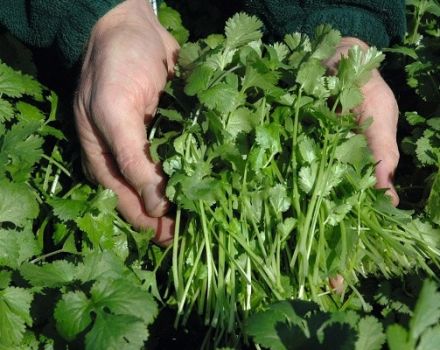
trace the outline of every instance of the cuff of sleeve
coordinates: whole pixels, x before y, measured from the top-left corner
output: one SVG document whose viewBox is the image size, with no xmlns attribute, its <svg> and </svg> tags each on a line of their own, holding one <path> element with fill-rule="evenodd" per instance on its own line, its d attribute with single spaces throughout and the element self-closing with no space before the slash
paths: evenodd
<svg viewBox="0 0 440 350">
<path fill-rule="evenodd" d="M 76 0 L 74 5 L 68 0 L 64 0 L 63 5 L 64 9 L 69 15 L 65 17 L 64 23 L 61 23 L 60 29 L 57 35 L 57 45 L 68 67 L 72 66 L 80 59 L 93 27 L 98 20 L 100 18 L 117 5 L 123 1 L 121 0 Z"/>
<path fill-rule="evenodd" d="M 321 24 L 329 24 L 340 31 L 343 36 L 349 36 L 358 38 L 366 42 L 370 45 L 380 48 L 387 47 L 390 43 L 390 38 L 383 22 L 367 10 L 359 8 L 344 7 L 344 11 L 341 11 L 341 7 L 316 10 L 307 17 L 303 26 L 304 31 L 312 35 L 313 35 L 315 27 Z"/>
</svg>

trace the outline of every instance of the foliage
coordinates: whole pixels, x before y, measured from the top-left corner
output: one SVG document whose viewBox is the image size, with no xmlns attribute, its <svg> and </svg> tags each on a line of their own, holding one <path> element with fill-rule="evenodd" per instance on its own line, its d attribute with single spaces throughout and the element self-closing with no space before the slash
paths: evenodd
<svg viewBox="0 0 440 350">
<path fill-rule="evenodd" d="M 169 176 L 166 194 L 177 206 L 176 227 L 173 245 L 172 279 L 179 318 L 184 323 L 194 309 L 204 317 L 205 324 L 216 328 L 218 336 L 237 330 L 250 313 L 273 301 L 291 298 L 316 301 L 324 310 L 333 310 L 347 302 L 368 309 L 356 288 L 360 277 L 377 274 L 387 278 L 417 269 L 433 273 L 427 262 L 438 263 L 438 229 L 433 228 L 427 219 L 414 217 L 408 212 L 394 208 L 383 191 L 375 190 L 374 166 L 364 136 L 352 132 L 359 129 L 350 110 L 362 101 L 361 87 L 369 78 L 371 70 L 379 66 L 384 56 L 374 48 L 364 53 L 356 46 L 341 60 L 337 75 L 328 78 L 321 62 L 332 54 L 341 35 L 327 26 L 318 26 L 314 40 L 297 33 L 286 36 L 283 42 L 268 45 L 262 42 L 261 22 L 257 18 L 239 13 L 226 22 L 225 35 L 213 35 L 182 47 L 175 78 L 168 86 L 157 119 L 150 132 L 152 159 L 163 161 L 163 169 Z M 344 296 L 335 295 L 328 284 L 328 277 L 342 275 L 348 288 Z M 361 323 L 368 329 L 373 321 L 368 318 Z"/>
<path fill-rule="evenodd" d="M 408 310 L 410 317 L 406 329 L 401 323 L 391 323 L 384 327 L 385 318 L 365 315 L 355 311 L 339 311 L 331 313 L 321 311 L 317 305 L 311 302 L 297 301 L 283 301 L 270 305 L 265 311 L 254 314 L 248 321 L 246 333 L 253 338 L 256 343 L 266 348 L 275 350 L 314 349 L 352 349 L 379 350 L 386 343 L 390 350 L 409 350 L 434 349 L 438 344 L 440 333 L 439 322 L 440 316 L 440 296 L 437 283 L 426 279 L 421 290 L 414 310 Z M 381 303 L 397 303 L 390 295 L 381 295 Z M 401 312 L 407 305 L 397 302 Z"/>
<path fill-rule="evenodd" d="M 117 216 L 115 211 L 116 201 L 114 194 L 107 190 L 93 189 L 82 183 L 75 184 L 71 173 L 72 163 L 62 155 L 64 135 L 56 126 L 57 96 L 47 90 L 32 78 L 14 70 L 0 62 L 0 293 L 0 349 L 36 349 L 42 346 L 49 349 L 74 340 L 84 342 L 85 349 L 139 349 L 149 336 L 147 327 L 157 315 L 158 307 L 149 290 L 155 286 L 155 276 L 141 267 L 151 234 L 141 235 L 133 230 Z M 126 262 L 129 256 L 132 263 Z"/>
</svg>

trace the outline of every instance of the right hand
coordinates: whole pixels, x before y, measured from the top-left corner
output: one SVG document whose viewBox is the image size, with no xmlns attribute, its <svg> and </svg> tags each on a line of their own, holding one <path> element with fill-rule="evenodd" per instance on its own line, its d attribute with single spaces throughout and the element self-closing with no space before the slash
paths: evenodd
<svg viewBox="0 0 440 350">
<path fill-rule="evenodd" d="M 74 104 L 76 124 L 82 150 L 82 162 L 85 173 L 92 180 L 114 191 L 118 197 L 118 209 L 122 216 L 137 229 L 153 228 L 156 233 L 155 242 L 165 244 L 171 241 L 174 222 L 171 218 L 164 216 L 168 209 L 168 203 L 164 195 L 165 180 L 159 164 L 154 163 L 149 156 L 146 134 L 146 127 L 151 121 L 156 110 L 160 94 L 166 83 L 167 77 L 172 74 L 179 47 L 173 37 L 161 26 L 147 1 L 143 0 L 126 0 L 110 11 L 98 21 L 92 31 L 82 68 L 79 85 Z"/>
</svg>

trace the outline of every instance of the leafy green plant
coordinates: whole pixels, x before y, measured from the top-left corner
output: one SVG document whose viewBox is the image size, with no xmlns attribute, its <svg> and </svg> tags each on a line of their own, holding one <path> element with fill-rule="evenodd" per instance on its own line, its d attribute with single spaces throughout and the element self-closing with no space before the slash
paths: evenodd
<svg viewBox="0 0 440 350">
<path fill-rule="evenodd" d="M 272 301 L 293 298 L 313 300 L 326 310 L 335 309 L 356 295 L 362 300 L 356 288 L 359 277 L 374 274 L 390 277 L 418 268 L 432 273 L 427 261 L 438 263 L 437 232 L 426 222 L 412 217 L 411 213 L 393 208 L 384 191 L 375 191 L 374 165 L 365 140 L 358 132 L 367 126 L 358 126 L 350 110 L 362 101 L 360 88 L 368 79 L 371 70 L 379 65 L 384 56 L 374 48 L 364 53 L 358 48 L 352 49 L 347 57 L 342 59 L 336 76 L 327 77 L 321 61 L 331 56 L 341 35 L 327 26 L 318 26 L 314 40 L 299 34 L 287 35 L 282 42 L 269 45 L 262 43 L 261 21 L 253 17 L 238 13 L 227 22 L 224 35 L 213 35 L 182 47 L 175 79 L 169 84 L 156 121 L 150 131 L 152 157 L 163 162 L 164 171 L 169 175 L 167 195 L 176 205 L 176 227 L 172 252 L 172 280 L 175 290 L 174 296 L 180 320 L 184 323 L 193 309 L 203 315 L 206 324 L 214 327 L 218 338 L 237 329 L 249 313 Z M 348 288 L 345 296 L 334 295 L 328 284 L 328 277 L 343 274 Z"/>
<path fill-rule="evenodd" d="M 438 344 L 440 333 L 439 323 L 440 317 L 440 294 L 438 290 L 438 284 L 426 279 L 419 294 L 418 299 L 413 311 L 405 304 L 395 302 L 391 296 L 382 294 L 381 298 L 395 305 L 391 307 L 402 313 L 406 309 L 409 314 L 408 329 L 398 323 L 392 323 L 385 327 L 385 318 L 369 315 L 365 316 L 353 310 L 328 313 L 320 310 L 316 303 L 302 301 L 283 301 L 270 305 L 266 311 L 258 312 L 249 318 L 245 332 L 259 345 L 272 350 L 315 349 L 353 349 L 380 350 L 386 343 L 390 350 L 404 349 L 409 350 L 434 349 Z"/>
<path fill-rule="evenodd" d="M 108 190 L 94 189 L 82 183 L 76 183 L 71 173 L 72 163 L 64 158 L 61 150 L 65 137 L 56 126 L 57 108 L 57 96 L 50 92 L 29 76 L 20 73 L 0 62 L 0 349 L 37 349 L 43 346 L 47 349 L 76 341 L 78 346 L 88 349 L 108 349 L 117 346 L 122 349 L 140 349 L 148 337 L 148 326 L 157 315 L 158 307 L 150 291 L 158 296 L 154 272 L 146 270 L 142 263 L 146 257 L 151 233 L 137 233 L 119 218 L 115 210 L 116 196 Z"/>
</svg>

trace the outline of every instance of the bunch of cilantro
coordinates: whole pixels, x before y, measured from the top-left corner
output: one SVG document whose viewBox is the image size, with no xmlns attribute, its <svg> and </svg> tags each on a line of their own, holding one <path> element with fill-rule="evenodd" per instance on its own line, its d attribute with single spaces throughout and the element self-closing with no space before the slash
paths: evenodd
<svg viewBox="0 0 440 350">
<path fill-rule="evenodd" d="M 156 121 L 149 131 L 152 158 L 161 162 L 169 178 L 166 194 L 176 205 L 176 223 L 172 254 L 172 270 L 170 274 L 174 291 L 171 302 L 177 304 L 178 322 L 185 323 L 193 310 L 204 316 L 205 324 L 214 327 L 217 339 L 241 327 L 249 314 L 276 300 L 296 298 L 316 301 L 325 311 L 340 307 L 355 297 L 363 301 L 356 288 L 359 277 L 371 275 L 390 277 L 421 269 L 433 275 L 430 264 L 438 265 L 440 253 L 438 246 L 439 230 L 432 227 L 426 219 L 393 207 L 383 190 L 375 190 L 374 164 L 362 131 L 367 125 L 357 125 L 355 116 L 349 111 L 363 100 L 360 88 L 369 78 L 371 70 L 379 66 L 384 56 L 373 47 L 365 53 L 355 46 L 341 62 L 336 76 L 327 76 L 322 62 L 334 53 L 341 34 L 327 26 L 319 26 L 312 40 L 298 33 L 286 35 L 282 42 L 266 44 L 262 41 L 262 24 L 257 18 L 238 13 L 226 23 L 225 34 L 215 34 L 182 47 L 174 79 L 167 87 Z M 338 274 L 344 277 L 346 292 L 337 296 L 328 284 L 328 278 Z"/>
</svg>

